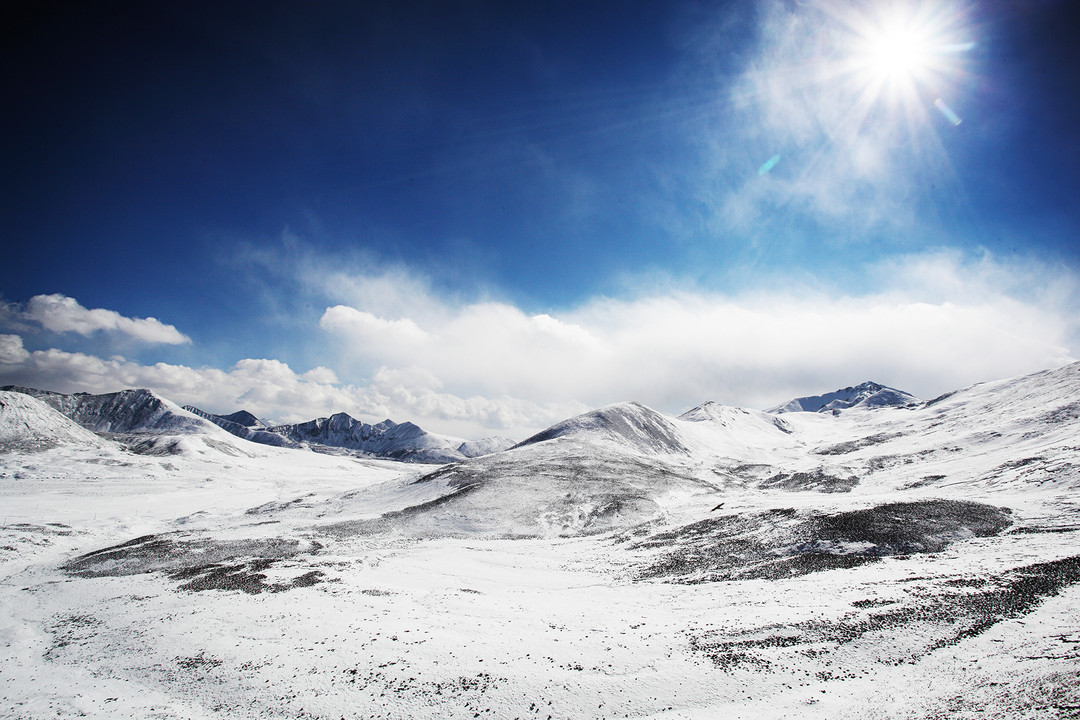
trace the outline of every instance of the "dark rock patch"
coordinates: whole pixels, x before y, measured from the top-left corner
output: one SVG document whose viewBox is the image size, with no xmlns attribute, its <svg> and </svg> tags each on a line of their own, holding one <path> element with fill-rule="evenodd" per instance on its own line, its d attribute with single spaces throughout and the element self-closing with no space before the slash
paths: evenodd
<svg viewBox="0 0 1080 720">
<path fill-rule="evenodd" d="M 188 581 L 180 585 L 179 589 L 194 592 L 201 592 L 210 590 L 239 591 L 249 594 L 258 594 L 264 592 L 281 592 L 301 587 L 308 587 L 321 583 L 324 575 L 321 571 L 311 571 L 297 577 L 286 583 L 268 583 L 266 575 L 262 572 L 278 562 L 276 559 L 259 559 L 251 562 L 232 565 L 213 564 L 205 566 L 189 568 L 170 574 L 171 579 Z"/>
<path fill-rule="evenodd" d="M 639 579 L 660 579 L 671 582 L 692 583 L 732 580 L 789 578 L 825 570 L 850 568 L 885 557 L 938 552 L 953 542 L 968 538 L 998 535 L 1011 525 L 1010 510 L 974 502 L 939 500 L 887 504 L 867 509 L 831 514 L 799 513 L 789 508 L 711 518 L 657 534 L 628 546 L 633 550 L 660 550 L 638 574 Z"/>
<path fill-rule="evenodd" d="M 150 572 L 163 572 L 176 579 L 190 579 L 188 589 L 238 589 L 246 591 L 260 586 L 264 578 L 253 577 L 274 563 L 303 554 L 315 554 L 323 547 L 317 542 L 272 538 L 219 541 L 204 539 L 189 539 L 181 532 L 165 535 L 148 535 L 77 557 L 61 566 L 66 572 L 83 577 L 118 577 Z M 261 587 L 260 592 L 270 587 Z"/>
<path fill-rule="evenodd" d="M 729 670 L 742 666 L 753 671 L 764 662 L 779 663 L 775 648 L 793 648 L 786 662 L 805 665 L 809 656 L 840 667 L 848 664 L 836 661 L 836 656 L 865 638 L 874 642 L 879 661 L 894 664 L 914 662 L 940 648 L 951 646 L 982 633 L 1001 621 L 1024 616 L 1045 600 L 1080 580 L 1080 555 L 1026 566 L 992 576 L 959 578 L 941 584 L 936 592 L 915 592 L 881 610 L 871 609 L 880 606 L 880 601 L 858 601 L 852 604 L 869 612 L 854 614 L 843 619 L 770 626 L 728 636 L 714 633 L 691 637 L 691 647 L 709 657 L 719 667 Z"/>
<path fill-rule="evenodd" d="M 828 493 L 850 492 L 860 481 L 855 475 L 846 477 L 829 474 L 821 468 L 808 472 L 778 473 L 761 482 L 759 486 L 763 489 L 778 489 L 788 491 L 814 491 Z"/>
<path fill-rule="evenodd" d="M 839 455 L 853 452 L 862 448 L 886 442 L 901 435 L 898 433 L 882 433 L 853 440 L 816 448 L 812 452 L 819 455 Z"/>
</svg>

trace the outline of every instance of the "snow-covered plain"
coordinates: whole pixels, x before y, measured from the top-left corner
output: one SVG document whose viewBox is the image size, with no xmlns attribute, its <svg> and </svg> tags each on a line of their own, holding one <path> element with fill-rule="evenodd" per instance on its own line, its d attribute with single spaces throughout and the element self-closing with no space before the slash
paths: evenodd
<svg viewBox="0 0 1080 720">
<path fill-rule="evenodd" d="M 35 397 L 0 391 L 0 710 L 5 717 L 212 718 L 783 718 L 1080 717 L 1080 363 L 1027 377 L 978 385 L 925 404 L 777 415 L 707 403 L 675 419 L 630 402 L 568 420 L 509 450 L 441 467 L 338 456 L 247 443 L 219 429 L 165 423 L 147 437 L 93 435 Z"/>
</svg>

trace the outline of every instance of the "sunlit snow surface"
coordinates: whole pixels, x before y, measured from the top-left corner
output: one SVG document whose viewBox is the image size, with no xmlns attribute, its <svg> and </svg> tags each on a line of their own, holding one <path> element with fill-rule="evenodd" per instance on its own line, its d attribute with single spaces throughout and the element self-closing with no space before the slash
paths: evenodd
<svg viewBox="0 0 1080 720">
<path fill-rule="evenodd" d="M 0 392 L 0 712 L 4 717 L 213 718 L 788 718 L 1080 717 L 1080 364 L 1032 376 L 976 386 L 920 406 L 774 415 L 709 403 L 674 419 L 629 402 L 572 419 L 514 449 L 439 468 L 254 445 L 229 436 L 190 434 L 135 447 L 144 455 L 83 430 L 44 404 Z"/>
</svg>

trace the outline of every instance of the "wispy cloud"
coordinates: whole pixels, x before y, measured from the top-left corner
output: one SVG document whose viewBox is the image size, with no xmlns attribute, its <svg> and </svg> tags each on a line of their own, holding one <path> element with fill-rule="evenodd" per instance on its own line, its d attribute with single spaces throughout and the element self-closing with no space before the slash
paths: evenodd
<svg viewBox="0 0 1080 720">
<path fill-rule="evenodd" d="M 176 345 L 190 343 L 191 339 L 172 325 L 164 323 L 152 317 L 144 318 L 130 318 L 108 309 L 90 309 L 83 306 L 75 299 L 61 294 L 35 295 L 23 306 L 8 303 L 3 306 L 6 324 L 26 328 L 35 325 L 56 333 L 75 333 L 85 337 L 100 332 L 119 334 L 148 344 L 165 344 Z"/>
</svg>

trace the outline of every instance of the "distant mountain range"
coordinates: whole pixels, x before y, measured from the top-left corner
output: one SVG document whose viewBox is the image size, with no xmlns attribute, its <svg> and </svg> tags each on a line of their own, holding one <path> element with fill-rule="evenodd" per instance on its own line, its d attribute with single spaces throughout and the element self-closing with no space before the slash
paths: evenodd
<svg viewBox="0 0 1080 720">
<path fill-rule="evenodd" d="M 27 400 L 0 392 L 0 451 L 114 439 L 130 450 L 146 454 L 224 453 L 235 456 L 266 454 L 253 443 L 441 465 L 408 485 L 420 504 L 369 522 L 420 535 L 490 532 L 509 536 L 591 534 L 661 518 L 676 499 L 728 487 L 763 491 L 848 493 L 868 482 L 896 490 L 931 487 L 955 477 L 1003 478 L 1045 467 L 1065 478 L 1062 453 L 1039 438 L 1058 439 L 1078 415 L 1077 365 L 1008 381 L 978 385 L 924 403 L 906 393 L 871 382 L 789 402 L 768 413 L 707 402 L 673 418 L 633 401 L 615 404 L 564 420 L 510 448 L 507 441 L 454 442 L 407 422 L 364 423 L 342 413 L 301 423 L 268 427 L 248 412 L 220 416 L 178 406 L 143 389 L 98 395 L 54 393 L 15 387 Z M 1032 454 L 1014 467 L 1016 447 L 1030 440 Z"/>
<path fill-rule="evenodd" d="M 428 432 L 410 422 L 396 423 L 388 419 L 374 425 L 362 422 L 342 412 L 330 416 L 295 424 L 268 426 L 249 412 L 241 411 L 225 416 L 210 414 L 192 406 L 185 406 L 186 410 L 207 419 L 236 436 L 255 442 L 282 447 L 309 447 L 313 449 L 333 448 L 357 451 L 377 457 L 412 462 L 443 464 L 502 450 L 512 445 L 513 441 L 505 438 L 491 437 L 477 441 L 455 442 L 442 436 Z"/>
<path fill-rule="evenodd" d="M 248 452 L 244 447 L 217 433 L 221 430 L 245 441 L 281 448 L 305 448 L 328 453 L 341 452 L 409 462 L 446 464 L 569 436 L 602 439 L 651 455 L 690 452 L 671 419 L 641 404 L 630 402 L 602 408 L 556 424 L 518 444 L 506 438 L 494 437 L 464 442 L 431 433 L 410 422 L 397 423 L 388 419 L 375 424 L 364 423 L 343 412 L 299 423 L 270 426 L 244 409 L 227 415 L 211 414 L 191 405 L 182 408 L 146 389 L 93 395 L 86 393 L 66 394 L 8 385 L 4 389 L 35 397 L 85 430 L 116 437 L 141 452 L 175 452 L 183 444 L 177 439 L 199 437 L 215 448 L 232 454 Z M 751 414 L 758 425 L 789 433 L 785 422 L 775 415 L 796 412 L 836 412 L 853 408 L 911 407 L 922 402 L 908 393 L 871 382 L 816 396 L 796 398 L 765 413 L 729 407 L 708 401 L 683 415 L 679 420 L 738 426 Z"/>
<path fill-rule="evenodd" d="M 180 407 L 148 390 L 141 389 L 94 395 L 86 393 L 65 394 L 16 386 L 7 386 L 0 389 L 34 397 L 86 430 L 111 436 L 142 452 L 172 452 L 180 447 L 178 438 L 202 438 L 227 454 L 245 453 L 244 446 L 235 444 L 222 430 L 236 438 L 264 445 L 288 448 L 307 448 L 324 452 L 348 452 L 408 462 L 443 464 L 506 449 L 513 444 L 512 440 L 496 437 L 464 442 L 428 432 L 410 422 L 396 423 L 388 419 L 372 426 L 342 413 L 301 423 L 269 427 L 250 412 L 242 410 L 225 416 L 207 413 L 194 406 Z"/>
</svg>

